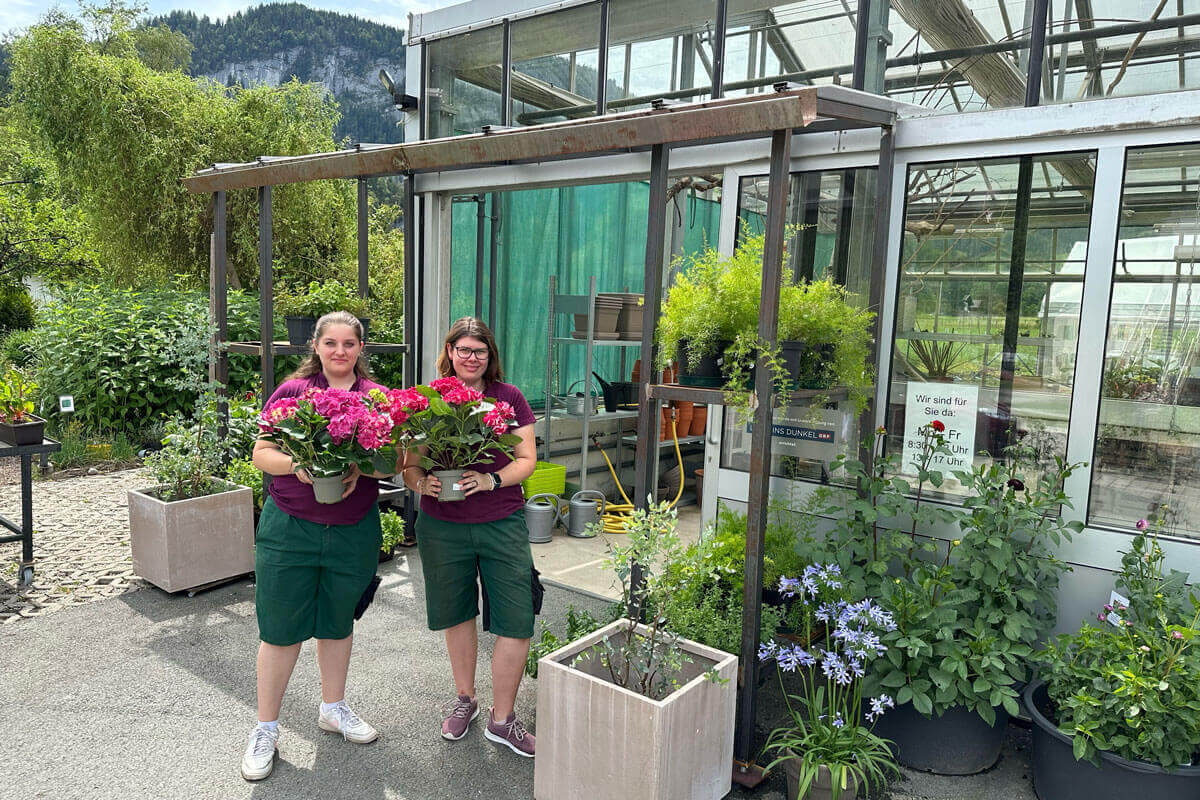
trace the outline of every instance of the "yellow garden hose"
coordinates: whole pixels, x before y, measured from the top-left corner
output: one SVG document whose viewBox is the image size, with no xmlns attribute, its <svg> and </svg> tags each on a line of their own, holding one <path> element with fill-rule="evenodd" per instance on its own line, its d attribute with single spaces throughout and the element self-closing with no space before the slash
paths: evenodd
<svg viewBox="0 0 1200 800">
<path fill-rule="evenodd" d="M 627 532 L 627 525 L 635 510 L 634 505 L 625 493 L 614 467 L 606 452 L 593 440 L 593 444 L 599 449 L 609 468 L 618 489 L 625 503 L 609 503 L 605 505 L 605 512 L 601 515 L 602 529 L 606 534 L 623 534 Z M 674 508 L 681 498 L 684 484 L 684 472 L 682 458 L 676 428 L 675 414 L 672 410 L 671 419 L 671 428 L 674 447 L 680 472 L 680 483 L 678 492 L 667 508 Z"/>
</svg>

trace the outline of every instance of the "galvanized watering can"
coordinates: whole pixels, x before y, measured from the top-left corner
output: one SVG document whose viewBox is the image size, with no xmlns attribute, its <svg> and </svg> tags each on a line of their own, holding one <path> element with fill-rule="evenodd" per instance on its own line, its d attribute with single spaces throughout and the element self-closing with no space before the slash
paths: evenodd
<svg viewBox="0 0 1200 800">
<path fill-rule="evenodd" d="M 598 520 L 606 505 L 606 499 L 602 492 L 595 490 L 583 490 L 574 494 L 569 501 L 569 513 L 567 527 L 568 535 L 577 538 L 590 538 L 596 534 L 587 532 L 587 527 Z"/>
<path fill-rule="evenodd" d="M 561 499 L 553 493 L 542 493 L 529 498 L 526 502 L 524 507 L 529 543 L 548 543 L 552 541 L 552 533 L 555 526 L 561 521 L 562 511 Z"/>
</svg>

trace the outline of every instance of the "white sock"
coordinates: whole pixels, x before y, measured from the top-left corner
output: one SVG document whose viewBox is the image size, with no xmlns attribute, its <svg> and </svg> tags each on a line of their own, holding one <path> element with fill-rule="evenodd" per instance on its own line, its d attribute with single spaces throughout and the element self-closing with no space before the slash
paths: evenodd
<svg viewBox="0 0 1200 800">
<path fill-rule="evenodd" d="M 326 714 L 333 710 L 336 706 L 344 704 L 344 699 L 332 703 L 328 703 L 322 702 L 320 705 L 320 712 Z"/>
<path fill-rule="evenodd" d="M 265 729 L 273 733 L 278 733 L 278 721 L 260 721 L 258 723 L 258 727 Z"/>
</svg>

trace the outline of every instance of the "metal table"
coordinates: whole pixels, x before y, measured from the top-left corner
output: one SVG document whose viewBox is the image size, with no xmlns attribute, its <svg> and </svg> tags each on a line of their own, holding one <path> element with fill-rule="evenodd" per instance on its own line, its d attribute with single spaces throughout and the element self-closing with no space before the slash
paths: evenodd
<svg viewBox="0 0 1200 800">
<path fill-rule="evenodd" d="M 61 449 L 60 443 L 54 440 L 44 439 L 40 444 L 16 446 L 0 443 L 0 458 L 21 457 L 21 521 L 19 525 L 0 515 L 0 524 L 13 534 L 0 536 L 0 543 L 22 542 L 22 553 L 18 571 L 19 585 L 26 586 L 32 582 L 34 573 L 33 556 L 32 460 L 35 455 L 42 456 Z"/>
</svg>

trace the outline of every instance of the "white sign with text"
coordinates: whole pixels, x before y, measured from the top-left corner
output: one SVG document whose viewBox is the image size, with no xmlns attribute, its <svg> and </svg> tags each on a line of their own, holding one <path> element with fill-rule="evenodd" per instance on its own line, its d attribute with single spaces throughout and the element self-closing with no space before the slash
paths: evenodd
<svg viewBox="0 0 1200 800">
<path fill-rule="evenodd" d="M 907 474 L 915 473 L 922 449 L 923 439 L 921 427 L 935 420 L 940 420 L 945 426 L 944 436 L 951 455 L 936 455 L 929 466 L 944 473 L 959 469 L 970 470 L 973 464 L 979 385 L 946 383 L 923 383 L 910 381 L 907 385 L 902 471 Z"/>
</svg>

